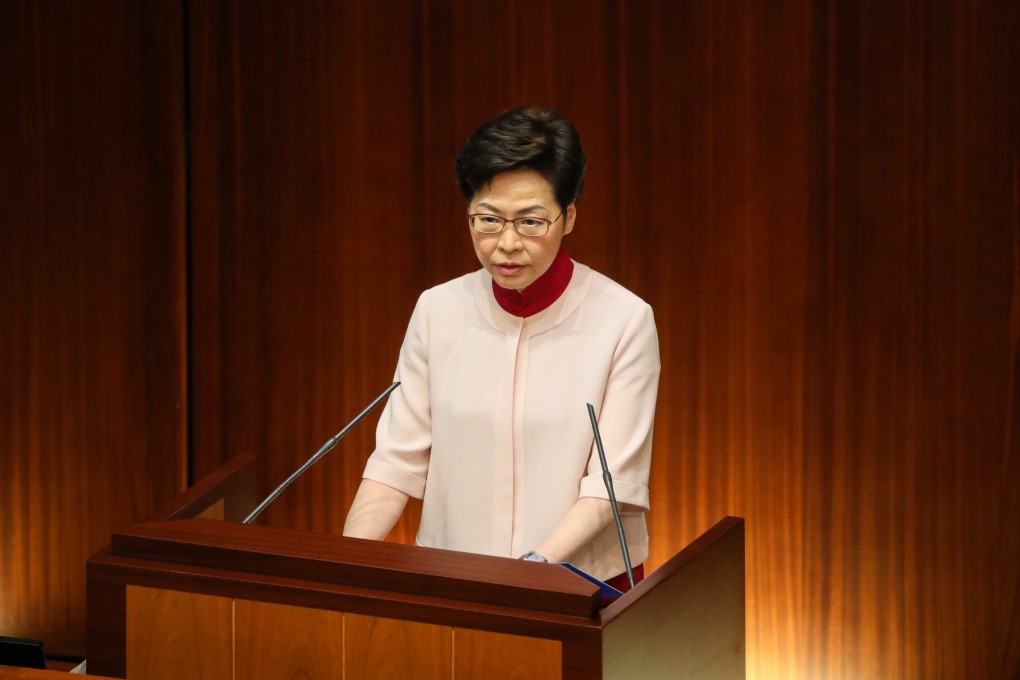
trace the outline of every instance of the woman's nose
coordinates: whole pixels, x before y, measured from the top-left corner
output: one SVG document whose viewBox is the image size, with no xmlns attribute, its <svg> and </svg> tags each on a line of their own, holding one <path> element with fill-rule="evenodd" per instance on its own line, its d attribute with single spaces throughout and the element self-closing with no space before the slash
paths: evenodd
<svg viewBox="0 0 1020 680">
<path fill-rule="evenodd" d="M 497 244 L 500 249 L 506 252 L 517 250 L 522 247 L 522 240 L 512 223 L 508 222 L 501 233 Z"/>
</svg>

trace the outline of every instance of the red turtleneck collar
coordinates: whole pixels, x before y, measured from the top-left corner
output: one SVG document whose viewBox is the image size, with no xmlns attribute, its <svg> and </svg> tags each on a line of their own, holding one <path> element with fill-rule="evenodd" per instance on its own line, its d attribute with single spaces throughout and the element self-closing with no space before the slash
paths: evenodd
<svg viewBox="0 0 1020 680">
<path fill-rule="evenodd" d="M 520 293 L 513 289 L 507 289 L 500 286 L 493 279 L 492 284 L 494 296 L 499 305 L 507 312 L 518 317 L 528 317 L 546 309 L 559 298 L 566 288 L 572 276 L 573 263 L 562 244 L 548 270 Z"/>
</svg>

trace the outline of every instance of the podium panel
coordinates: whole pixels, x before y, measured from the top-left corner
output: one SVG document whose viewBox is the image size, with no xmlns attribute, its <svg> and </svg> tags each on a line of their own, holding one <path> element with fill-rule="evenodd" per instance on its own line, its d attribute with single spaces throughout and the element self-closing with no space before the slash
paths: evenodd
<svg viewBox="0 0 1020 680">
<path fill-rule="evenodd" d="M 454 645 L 456 662 L 455 677 L 472 678 L 486 678 L 509 677 L 521 680 L 556 680 L 562 677 L 562 643 L 557 641 L 466 629 L 455 629 L 454 634 Z"/>
<path fill-rule="evenodd" d="M 159 680 L 241 677 L 253 680 L 287 678 L 388 678 L 411 677 L 429 680 L 511 677 L 521 680 L 553 680 L 561 677 L 561 644 L 555 641 L 305 607 L 224 598 L 170 590 L 128 586 L 126 677 Z"/>
<path fill-rule="evenodd" d="M 454 661 L 452 643 L 452 628 L 445 626 L 354 614 L 346 614 L 345 622 L 346 667 L 351 678 L 422 678 L 427 680 L 453 677 Z"/>
<path fill-rule="evenodd" d="M 668 661 L 650 650 L 670 649 L 671 658 L 685 660 L 668 676 L 676 680 L 711 678 L 715 680 L 738 680 L 745 677 L 745 655 L 743 635 L 734 638 L 733 632 L 744 629 L 743 534 L 731 533 L 719 538 L 700 558 L 681 567 L 673 577 L 657 584 L 655 597 L 644 597 L 622 610 L 607 610 L 603 619 L 602 649 L 605 678 L 648 678 L 661 676 L 661 664 Z M 730 641 L 732 646 L 720 643 Z"/>
<path fill-rule="evenodd" d="M 154 520 L 115 532 L 110 546 L 90 559 L 87 566 L 88 665 L 91 672 L 114 677 L 161 678 L 365 678 L 382 677 L 451 678 L 503 677 L 575 680 L 602 678 L 744 677 L 744 520 L 725 518 L 606 609 L 599 609 L 597 587 L 570 571 L 554 565 L 248 525 L 236 521 L 255 505 L 256 461 L 238 457 L 192 489 Z"/>
<path fill-rule="evenodd" d="M 279 678 L 323 678 L 329 680 L 342 680 L 344 676 L 344 656 L 345 646 L 343 613 L 333 611 L 245 600 L 235 600 L 235 644 L 234 648 L 235 670 L 231 677 L 255 680 L 275 680 Z"/>
<path fill-rule="evenodd" d="M 233 607 L 229 599 L 179 591 L 127 586 L 126 663 L 127 677 L 157 680 L 164 678 L 193 678 L 197 680 L 214 680 L 233 677 L 232 646 Z"/>
</svg>

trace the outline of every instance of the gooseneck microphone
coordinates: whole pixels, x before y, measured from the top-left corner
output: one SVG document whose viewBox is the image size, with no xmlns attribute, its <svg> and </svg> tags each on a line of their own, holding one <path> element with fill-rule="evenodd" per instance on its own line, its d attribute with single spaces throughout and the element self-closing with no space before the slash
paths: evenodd
<svg viewBox="0 0 1020 680">
<path fill-rule="evenodd" d="M 603 473 L 603 479 L 607 489 L 619 537 L 628 580 L 631 587 L 635 585 L 629 552 L 612 483 L 612 478 L 608 468 L 596 416 L 593 405 L 588 402 L 587 407 L 593 429 L 595 441 Z"/>
<path fill-rule="evenodd" d="M 267 497 L 243 520 L 243 524 L 249 524 L 274 500 L 294 481 L 331 449 L 359 422 L 394 390 L 400 385 L 399 381 L 391 384 L 360 413 L 338 433 L 331 438 L 310 458 Z"/>
</svg>

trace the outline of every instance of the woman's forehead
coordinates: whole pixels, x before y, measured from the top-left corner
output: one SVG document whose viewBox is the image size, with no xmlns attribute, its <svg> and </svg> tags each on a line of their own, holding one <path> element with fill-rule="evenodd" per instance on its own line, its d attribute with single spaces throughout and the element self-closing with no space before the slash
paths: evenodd
<svg viewBox="0 0 1020 680">
<path fill-rule="evenodd" d="M 529 169 L 522 169 L 498 174 L 486 185 L 480 187 L 473 197 L 472 204 L 476 208 L 483 204 L 491 209 L 521 211 L 544 209 L 551 209 L 555 201 L 553 190 L 548 181 L 539 172 Z"/>
</svg>

